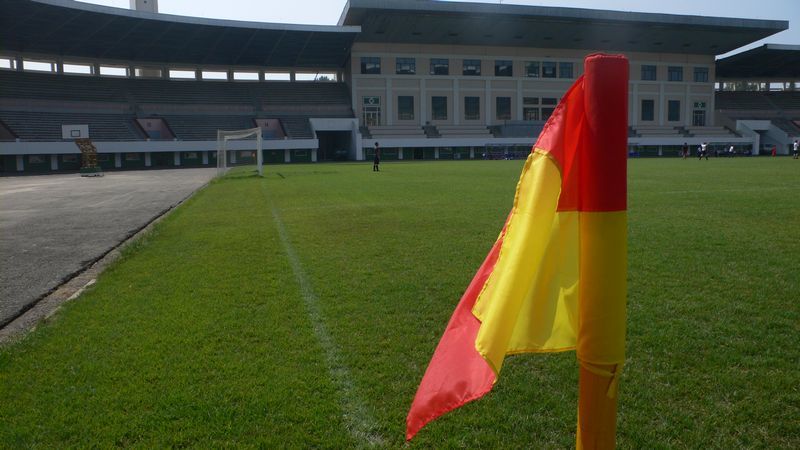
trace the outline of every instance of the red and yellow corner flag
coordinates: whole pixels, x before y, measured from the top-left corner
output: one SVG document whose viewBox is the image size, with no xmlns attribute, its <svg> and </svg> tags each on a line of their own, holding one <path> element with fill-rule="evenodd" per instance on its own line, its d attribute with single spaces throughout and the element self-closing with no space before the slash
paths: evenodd
<svg viewBox="0 0 800 450">
<path fill-rule="evenodd" d="M 578 448 L 614 448 L 616 429 L 616 393 L 618 377 L 624 358 L 626 311 L 626 269 L 627 247 L 626 178 L 628 62 L 624 56 L 592 55 L 585 58 L 584 73 L 567 92 L 545 126 L 523 168 L 511 210 L 503 230 L 457 306 L 418 389 L 407 418 L 407 439 L 411 439 L 428 422 L 491 391 L 506 355 L 527 352 L 554 352 L 576 349 L 580 368 L 579 405 L 577 443 Z"/>
</svg>

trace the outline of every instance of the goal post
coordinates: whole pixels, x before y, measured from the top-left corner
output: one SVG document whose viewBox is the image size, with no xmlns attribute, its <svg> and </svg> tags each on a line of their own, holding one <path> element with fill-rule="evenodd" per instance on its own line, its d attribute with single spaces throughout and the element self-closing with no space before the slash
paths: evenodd
<svg viewBox="0 0 800 450">
<path fill-rule="evenodd" d="M 244 140 L 253 139 L 255 145 L 257 169 L 259 176 L 263 176 L 263 153 L 262 130 L 259 126 L 255 128 L 240 130 L 217 130 L 217 176 L 221 176 L 227 171 L 230 166 L 228 160 L 228 151 L 233 149 L 229 142 L 236 140 Z M 242 148 L 237 145 L 235 150 L 250 150 L 250 148 Z"/>
</svg>

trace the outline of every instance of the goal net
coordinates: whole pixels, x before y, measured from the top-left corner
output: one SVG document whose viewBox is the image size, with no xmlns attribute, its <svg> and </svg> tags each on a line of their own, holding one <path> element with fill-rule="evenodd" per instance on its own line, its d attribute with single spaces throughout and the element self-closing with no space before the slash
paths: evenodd
<svg viewBox="0 0 800 450">
<path fill-rule="evenodd" d="M 255 152 L 255 160 L 259 176 L 263 176 L 262 129 L 257 127 L 252 129 L 225 131 L 227 130 L 218 130 L 217 135 L 217 176 L 221 176 L 229 169 L 230 165 L 237 162 L 236 155 L 243 151 L 244 153 Z M 244 142 L 233 142 L 235 141 L 246 141 Z"/>
</svg>

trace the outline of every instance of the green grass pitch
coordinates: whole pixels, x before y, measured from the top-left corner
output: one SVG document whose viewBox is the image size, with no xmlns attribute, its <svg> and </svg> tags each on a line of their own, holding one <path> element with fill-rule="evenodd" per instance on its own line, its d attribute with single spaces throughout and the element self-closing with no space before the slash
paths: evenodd
<svg viewBox="0 0 800 450">
<path fill-rule="evenodd" d="M 134 245 L 86 293 L 18 343 L 0 348 L 0 447 L 325 447 L 404 447 L 404 419 L 418 383 L 456 303 L 499 232 L 512 201 L 522 161 L 384 163 L 379 174 L 368 164 L 330 164 L 267 166 L 263 180 L 240 168 L 204 189 Z M 785 158 L 712 159 L 708 160 L 646 159 L 629 161 L 628 357 L 621 381 L 618 439 L 619 448 L 800 448 L 800 162 Z M 494 392 L 428 425 L 410 447 L 521 448 L 567 448 L 574 445 L 577 393 L 577 366 L 574 353 L 509 357 Z"/>
</svg>

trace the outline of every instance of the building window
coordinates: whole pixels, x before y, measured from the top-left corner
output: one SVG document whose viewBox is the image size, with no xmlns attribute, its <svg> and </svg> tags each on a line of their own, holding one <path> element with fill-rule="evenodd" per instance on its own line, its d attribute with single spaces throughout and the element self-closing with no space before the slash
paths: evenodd
<svg viewBox="0 0 800 450">
<path fill-rule="evenodd" d="M 511 120 L 511 97 L 496 97 L 496 116 L 497 120 Z"/>
<path fill-rule="evenodd" d="M 641 101 L 641 121 L 654 121 L 654 100 L 650 99 L 646 99 Z"/>
<path fill-rule="evenodd" d="M 558 99 L 556 98 L 542 98 L 541 101 L 542 105 L 556 105 L 558 101 Z"/>
<path fill-rule="evenodd" d="M 692 126 L 706 126 L 706 102 L 693 102 L 693 109 Z"/>
<path fill-rule="evenodd" d="M 540 62 L 525 62 L 525 76 L 528 77 L 536 78 L 540 77 Z"/>
<path fill-rule="evenodd" d="M 480 120 L 480 97 L 472 96 L 468 96 L 464 98 L 464 120 Z"/>
<path fill-rule="evenodd" d="M 559 78 L 573 78 L 573 62 L 559 62 Z"/>
<path fill-rule="evenodd" d="M 379 126 L 381 123 L 381 100 L 379 96 L 364 96 L 362 102 L 363 122 L 365 126 Z"/>
<path fill-rule="evenodd" d="M 432 120 L 447 120 L 447 96 L 432 96 Z"/>
<path fill-rule="evenodd" d="M 655 65 L 641 65 L 641 80 L 650 81 L 655 81 L 657 78 L 657 70 Z"/>
<path fill-rule="evenodd" d="M 361 57 L 361 74 L 381 74 L 381 62 L 380 57 Z"/>
<path fill-rule="evenodd" d="M 398 96 L 398 120 L 414 120 L 414 96 Z"/>
<path fill-rule="evenodd" d="M 259 81 L 259 76 L 258 72 L 251 72 L 233 71 L 233 79 L 236 81 Z"/>
<path fill-rule="evenodd" d="M 683 67 L 679 66 L 668 66 L 668 81 L 683 81 Z"/>
<path fill-rule="evenodd" d="M 709 78 L 708 71 L 709 73 L 708 68 L 702 67 L 695 67 L 694 70 L 694 82 L 708 82 Z"/>
<path fill-rule="evenodd" d="M 396 58 L 396 74 L 412 74 L 412 75 L 416 73 L 416 69 L 415 58 Z"/>
<path fill-rule="evenodd" d="M 464 59 L 463 62 L 463 70 L 462 74 L 466 76 L 480 76 L 481 72 L 481 60 L 477 59 Z"/>
<path fill-rule="evenodd" d="M 500 76 L 509 77 L 513 76 L 513 66 L 511 60 L 495 60 L 495 76 Z"/>
<path fill-rule="evenodd" d="M 681 102 L 678 100 L 668 100 L 668 117 L 667 121 L 676 122 L 680 121 L 680 111 L 681 105 L 680 107 Z"/>
<path fill-rule="evenodd" d="M 542 62 L 542 78 L 556 78 L 556 62 Z"/>
<path fill-rule="evenodd" d="M 449 59 L 442 59 L 432 58 L 430 61 L 430 75 L 449 75 Z"/>
<path fill-rule="evenodd" d="M 538 121 L 540 117 L 539 101 L 539 97 L 523 97 L 523 120 L 530 121 Z"/>
</svg>

